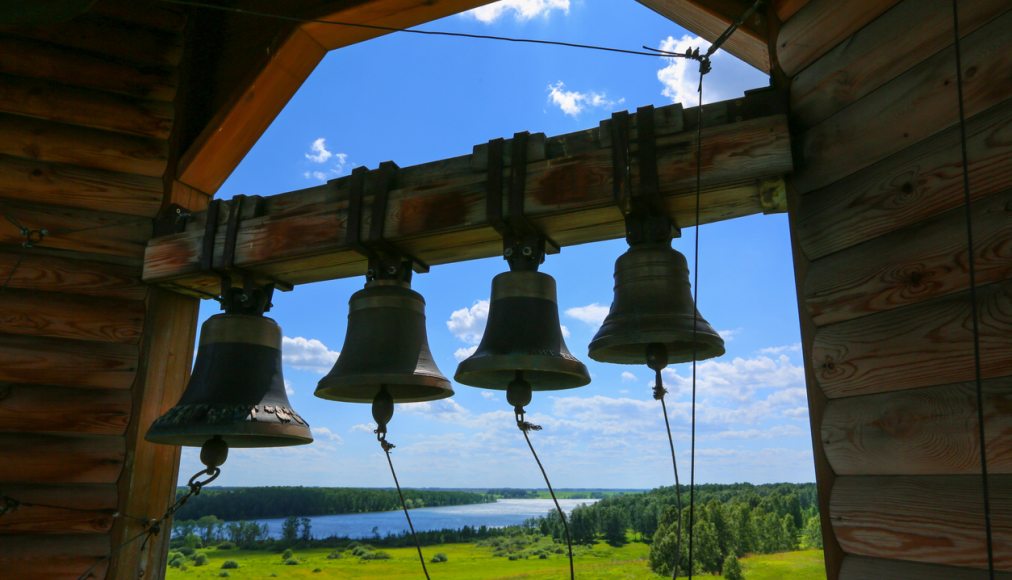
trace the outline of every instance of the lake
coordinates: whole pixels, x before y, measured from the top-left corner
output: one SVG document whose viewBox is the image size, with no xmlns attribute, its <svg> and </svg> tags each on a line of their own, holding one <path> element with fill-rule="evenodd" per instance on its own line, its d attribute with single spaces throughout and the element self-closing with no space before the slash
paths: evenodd
<svg viewBox="0 0 1012 580">
<path fill-rule="evenodd" d="M 477 527 L 481 526 L 498 527 L 521 524 L 527 519 L 542 516 L 555 509 L 551 499 L 501 499 L 494 503 L 476 504 L 413 509 L 409 511 L 416 531 L 462 528 L 466 526 Z M 334 536 L 358 539 L 373 537 L 373 529 L 377 528 L 380 536 L 408 532 L 408 527 L 402 510 L 395 511 L 317 516 L 310 517 L 312 536 L 318 538 Z M 284 518 L 256 520 L 259 524 L 267 524 L 271 538 L 280 538 Z M 567 514 L 579 505 L 594 503 L 597 499 L 559 499 L 560 506 Z"/>
</svg>

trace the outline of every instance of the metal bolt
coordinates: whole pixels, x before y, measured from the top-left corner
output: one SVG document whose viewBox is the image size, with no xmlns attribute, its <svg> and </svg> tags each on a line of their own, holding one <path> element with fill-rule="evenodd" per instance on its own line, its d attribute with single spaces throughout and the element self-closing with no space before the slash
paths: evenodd
<svg viewBox="0 0 1012 580">
<path fill-rule="evenodd" d="M 532 256 L 534 252 L 533 253 L 533 249 L 529 246 L 524 246 L 522 250 L 522 252 L 523 256 L 528 257 Z"/>
<path fill-rule="evenodd" d="M 507 258 L 511 257 L 514 253 L 513 248 L 509 247 L 510 248 L 505 248 L 504 252 L 504 256 Z"/>
<path fill-rule="evenodd" d="M 393 275 L 397 273 L 397 268 L 398 267 L 390 265 L 392 266 L 388 266 L 386 270 L 389 275 Z"/>
</svg>

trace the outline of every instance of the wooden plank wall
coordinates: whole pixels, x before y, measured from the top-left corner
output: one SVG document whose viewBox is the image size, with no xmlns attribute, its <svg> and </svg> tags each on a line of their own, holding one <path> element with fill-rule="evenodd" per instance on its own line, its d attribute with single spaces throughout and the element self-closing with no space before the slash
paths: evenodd
<svg viewBox="0 0 1012 580">
<path fill-rule="evenodd" d="M 776 75 L 789 96 L 798 170 L 788 181 L 792 232 L 821 499 L 829 578 L 982 578 L 986 560 L 967 252 L 966 213 L 963 198 L 951 3 L 947 0 L 811 0 L 775 2 L 772 13 L 780 19 L 778 35 L 771 42 Z M 1012 189 L 1012 6 L 1006 0 L 976 0 L 959 2 L 977 291 L 986 447 L 989 464 L 995 564 L 1003 579 L 1012 569 Z"/>
<path fill-rule="evenodd" d="M 138 521 L 116 516 L 159 517 L 174 494 L 177 457 L 179 448 L 149 445 L 141 437 L 153 416 L 175 403 L 189 370 L 197 300 L 149 289 L 140 280 L 144 247 L 152 234 L 152 221 L 166 199 L 165 176 L 175 162 L 172 150 L 184 39 L 185 16 L 175 10 L 118 0 L 101 0 L 92 11 L 65 23 L 28 28 L 0 28 L 0 228 L 0 298 L 0 458 L 0 494 L 49 507 L 25 506 L 0 517 L 0 568 L 20 579 L 77 578 L 95 562 L 94 577 L 138 578 L 137 570 L 148 568 L 147 577 L 157 577 L 161 552 L 153 556 L 125 550 L 112 566 L 106 559 L 113 547 L 140 530 Z M 47 229 L 45 237 L 31 248 L 23 248 L 21 233 L 8 218 L 34 230 Z M 200 210 L 201 195 L 186 201 Z"/>
</svg>

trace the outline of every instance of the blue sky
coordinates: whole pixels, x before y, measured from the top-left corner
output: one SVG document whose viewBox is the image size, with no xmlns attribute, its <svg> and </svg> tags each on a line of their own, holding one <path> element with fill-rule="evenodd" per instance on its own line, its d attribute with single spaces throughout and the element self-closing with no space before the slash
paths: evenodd
<svg viewBox="0 0 1012 580">
<path fill-rule="evenodd" d="M 236 194 L 270 195 L 313 185 L 348 174 L 353 167 L 394 160 L 402 167 L 468 153 L 477 144 L 525 130 L 553 135 L 591 127 L 615 111 L 676 102 L 695 107 L 696 66 L 686 62 L 548 47 L 395 34 L 329 53 L 217 194 L 226 199 Z M 725 336 L 727 355 L 698 365 L 697 476 L 699 482 L 814 481 L 787 217 L 760 215 L 703 226 L 701 236 L 699 310 Z M 581 389 L 535 394 L 528 417 L 546 428 L 532 436 L 556 487 L 648 488 L 673 483 L 659 404 L 651 398 L 650 373 L 645 367 L 597 364 L 586 356 L 587 346 L 611 303 L 613 263 L 626 247 L 621 240 L 565 248 L 541 267 L 558 281 L 560 312 L 570 350 L 588 365 L 594 382 Z M 363 286 L 363 277 L 301 286 L 289 293 L 276 293 L 271 316 L 284 328 L 284 370 L 294 408 L 311 423 L 317 442 L 305 447 L 232 451 L 219 481 L 221 485 L 391 486 L 390 476 L 373 433 L 369 406 L 323 401 L 312 396 L 317 382 L 333 363 L 344 340 L 348 297 Z M 454 384 L 453 399 L 397 406 L 389 435 L 402 484 L 416 487 L 544 487 L 502 394 Z M 428 24 L 422 28 L 541 38 L 633 48 L 643 45 L 680 50 L 705 43 L 632 0 L 508 0 Z M 433 267 L 429 274 L 415 276 L 413 287 L 426 297 L 430 347 L 443 374 L 449 377 L 483 331 L 491 277 L 507 268 L 500 258 Z M 744 90 L 768 85 L 768 77 L 726 54 L 717 53 L 706 87 L 707 102 L 739 97 Z M 689 365 L 676 365 L 664 372 L 683 483 L 689 473 Z M 184 448 L 181 481 L 199 468 L 197 449 Z M 673 245 L 691 259 L 695 229 L 687 227 Z M 203 303 L 202 319 L 217 312 L 217 303 Z"/>
</svg>

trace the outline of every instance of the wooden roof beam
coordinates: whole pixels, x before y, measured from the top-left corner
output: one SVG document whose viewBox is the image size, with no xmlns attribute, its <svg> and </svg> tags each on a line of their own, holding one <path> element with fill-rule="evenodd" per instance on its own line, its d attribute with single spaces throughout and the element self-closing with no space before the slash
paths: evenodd
<svg viewBox="0 0 1012 580">
<path fill-rule="evenodd" d="M 472 154 L 399 169 L 390 190 L 384 229 L 387 239 L 430 265 L 500 255 L 501 239 L 486 216 L 487 146 L 478 145 Z M 748 93 L 744 98 L 704 106 L 701 223 L 785 209 L 781 177 L 792 170 L 787 120 L 773 91 L 765 89 Z M 359 275 L 366 270 L 365 260 L 348 245 L 346 227 L 350 178 L 343 177 L 319 186 L 266 197 L 257 216 L 247 214 L 239 221 L 234 266 L 245 271 L 295 284 Z M 526 172 L 525 214 L 559 244 L 568 245 L 623 237 L 625 224 L 613 198 L 613 172 L 610 131 L 594 128 L 550 138 L 531 135 Z M 679 104 L 654 109 L 656 132 L 655 146 L 661 194 L 665 197 L 670 215 L 682 226 L 694 226 L 695 150 L 695 109 L 683 110 Z M 207 213 L 196 213 L 184 232 L 153 239 L 146 248 L 144 281 L 204 296 L 218 293 L 218 279 L 201 270 L 200 261 Z M 227 208 L 222 208 L 215 243 L 216 269 L 222 266 Z M 363 229 L 368 232 L 371 197 L 366 189 Z M 636 151 L 636 115 L 631 117 L 631 147 Z M 639 186 L 639 166 L 633 161 L 631 170 L 633 187 Z"/>
</svg>

